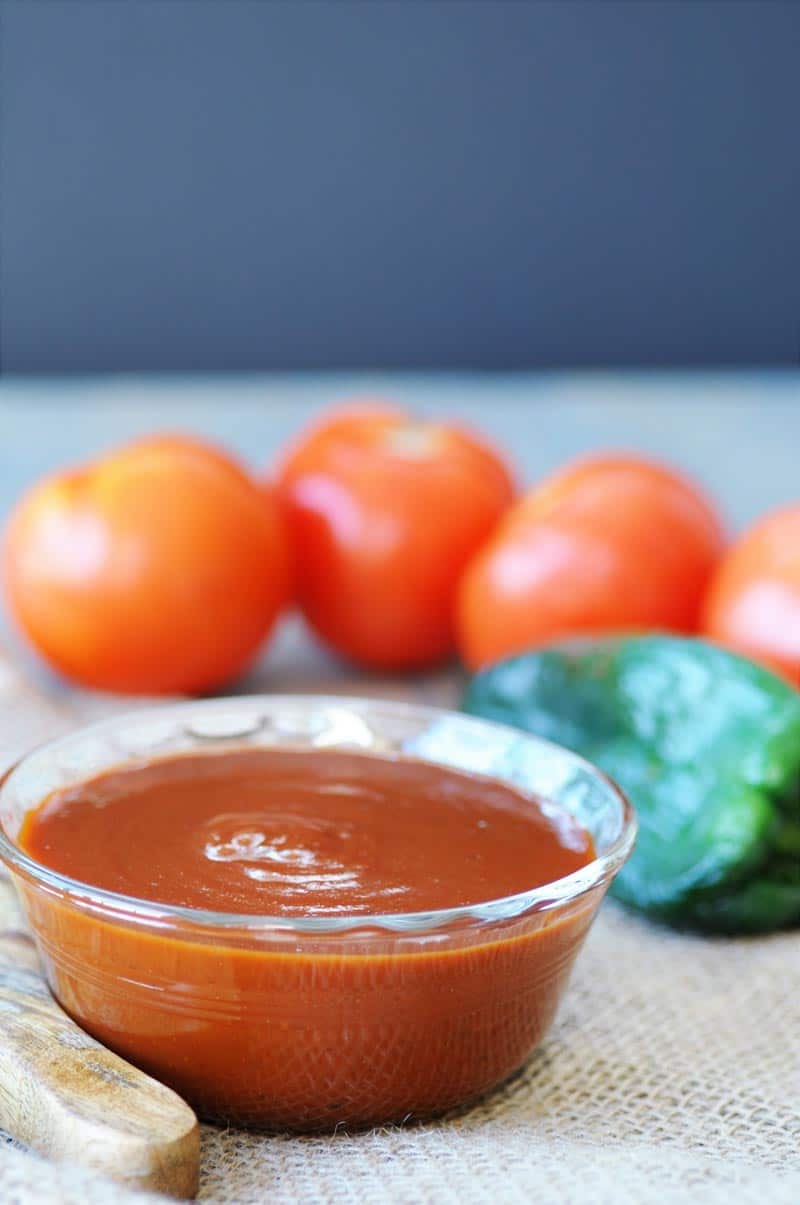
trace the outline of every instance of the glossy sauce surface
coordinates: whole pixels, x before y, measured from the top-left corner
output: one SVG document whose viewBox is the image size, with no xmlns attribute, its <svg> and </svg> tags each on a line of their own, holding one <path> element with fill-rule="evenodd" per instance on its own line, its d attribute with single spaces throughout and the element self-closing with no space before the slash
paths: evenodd
<svg viewBox="0 0 800 1205">
<path fill-rule="evenodd" d="M 591 838 L 569 815 L 501 783 L 426 763 L 323 750 L 303 751 L 250 749 L 210 755 L 184 755 L 111 771 L 79 785 L 54 792 L 26 820 L 19 840 L 28 853 L 45 865 L 82 882 L 152 901 L 218 911 L 291 917 L 409 912 L 479 903 L 529 890 L 579 869 L 594 857 Z"/>
</svg>

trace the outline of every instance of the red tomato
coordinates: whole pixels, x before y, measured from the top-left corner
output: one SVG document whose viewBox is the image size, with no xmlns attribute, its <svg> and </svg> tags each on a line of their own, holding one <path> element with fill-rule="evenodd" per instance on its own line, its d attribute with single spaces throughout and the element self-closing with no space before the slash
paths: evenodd
<svg viewBox="0 0 800 1205">
<path fill-rule="evenodd" d="M 541 483 L 508 512 L 492 538 L 470 565 L 460 587 L 458 605 L 459 646 L 466 664 L 475 668 L 508 655 L 575 635 L 651 628 L 689 632 L 696 627 L 703 592 L 724 545 L 721 525 L 712 507 L 689 481 L 662 466 L 634 456 L 605 455 L 575 461 Z"/>
<path fill-rule="evenodd" d="M 119 692 L 147 693 L 204 691 L 231 679 L 247 666 L 287 599 L 289 562 L 278 504 L 266 498 L 242 468 L 218 449 L 186 436 L 168 435 L 134 443 L 77 470 L 56 474 L 34 487 L 18 504 L 9 520 L 4 553 L 5 587 L 12 612 L 36 648 L 60 671 L 83 684 Z"/>
<path fill-rule="evenodd" d="M 743 534 L 728 551 L 712 580 L 704 608 L 704 630 L 710 638 L 767 665 L 800 684 L 800 504 L 783 508 L 764 517 Z"/>
<path fill-rule="evenodd" d="M 498 454 L 473 434 L 451 424 L 413 421 L 398 409 L 375 403 L 336 409 L 290 448 L 278 471 L 278 492 L 285 505 L 293 549 L 299 603 L 311 627 L 337 651 L 363 666 L 382 669 L 404 669 L 434 664 L 448 655 L 454 647 L 452 611 L 457 583 L 467 561 L 488 535 L 514 495 L 510 473 Z"/>
</svg>

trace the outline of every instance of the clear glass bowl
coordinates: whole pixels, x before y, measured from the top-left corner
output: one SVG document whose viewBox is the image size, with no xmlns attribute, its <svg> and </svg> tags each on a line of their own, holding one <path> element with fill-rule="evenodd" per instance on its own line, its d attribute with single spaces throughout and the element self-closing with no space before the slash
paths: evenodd
<svg viewBox="0 0 800 1205">
<path fill-rule="evenodd" d="M 536 1047 L 552 1019 L 573 963 L 602 897 L 633 846 L 636 819 L 625 797 L 600 771 L 561 747 L 503 726 L 429 707 L 336 697 L 266 696 L 182 703 L 115 717 L 38 748 L 17 763 L 0 785 L 0 855 L 13 876 L 37 943 L 50 987 L 66 1011 L 101 1041 L 179 1091 L 205 1118 L 277 1129 L 311 1130 L 353 1127 L 432 1116 L 476 1099 L 514 1072 Z M 593 835 L 597 858 L 568 877 L 511 897 L 439 911 L 377 916 L 284 918 L 199 911 L 131 898 L 68 879 L 31 859 L 16 843 L 24 817 L 51 791 L 95 776 L 107 769 L 189 751 L 217 752 L 248 747 L 340 748 L 455 767 L 510 782 L 565 808 Z"/>
</svg>

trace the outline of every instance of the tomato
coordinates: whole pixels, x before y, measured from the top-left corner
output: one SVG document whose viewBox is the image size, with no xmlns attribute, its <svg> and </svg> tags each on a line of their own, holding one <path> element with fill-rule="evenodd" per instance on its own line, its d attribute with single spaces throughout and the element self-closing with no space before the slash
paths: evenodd
<svg viewBox="0 0 800 1205">
<path fill-rule="evenodd" d="M 18 503 L 9 520 L 4 551 L 4 582 L 10 607 L 21 627 L 41 654 L 66 676 L 93 687 L 131 693 L 196 692 L 214 688 L 244 670 L 271 627 L 289 594 L 288 552 L 280 510 L 238 464 L 216 448 L 189 437 L 166 435 L 133 443 L 76 470 L 59 473 L 39 483 Z"/>
<path fill-rule="evenodd" d="M 298 600 L 310 626 L 330 646 L 356 663 L 376 669 L 407 669 L 435 664 L 454 650 L 453 606 L 458 580 L 469 558 L 483 542 L 514 495 L 509 470 L 495 451 L 470 432 L 450 424 L 414 421 L 398 409 L 377 403 L 335 409 L 290 448 L 277 471 L 278 491 L 285 507 L 293 549 Z"/>
<path fill-rule="evenodd" d="M 703 592 L 723 548 L 723 531 L 714 510 L 693 484 L 665 467 L 634 456 L 606 455 L 575 461 L 547 479 L 512 507 L 465 574 L 457 598 L 459 647 L 466 663 L 474 668 L 503 657 L 578 634 L 659 629 L 689 632 L 696 628 Z"/>
<path fill-rule="evenodd" d="M 800 685 L 800 503 L 770 513 L 746 531 L 729 549 L 711 582 L 704 609 L 704 631 L 712 639 L 767 665 Z"/>
</svg>

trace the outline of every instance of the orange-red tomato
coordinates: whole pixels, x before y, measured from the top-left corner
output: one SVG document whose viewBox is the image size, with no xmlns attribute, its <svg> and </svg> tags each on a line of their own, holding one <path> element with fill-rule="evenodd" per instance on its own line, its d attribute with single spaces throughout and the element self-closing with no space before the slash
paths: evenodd
<svg viewBox="0 0 800 1205">
<path fill-rule="evenodd" d="M 288 556 L 281 512 L 239 465 L 218 449 L 190 437 L 167 435 L 138 441 L 78 469 L 57 474 L 34 486 L 20 501 L 10 517 L 4 549 L 4 581 L 10 608 L 36 649 L 62 673 L 88 686 L 130 693 L 193 692 L 214 688 L 244 670 L 269 630 L 289 594 Z"/>
<path fill-rule="evenodd" d="M 467 664 L 475 668 L 508 655 L 568 637 L 614 631 L 656 629 L 690 632 L 696 628 L 703 592 L 723 548 L 723 532 L 715 512 L 696 487 L 664 466 L 633 456 L 607 455 L 578 460 L 551 476 L 513 506 L 464 575 L 458 598 L 459 647 Z"/>
<path fill-rule="evenodd" d="M 710 638 L 767 665 L 800 685 L 800 504 L 783 508 L 764 517 L 743 534 L 728 551 L 711 582 L 704 609 L 704 630 Z"/>
<path fill-rule="evenodd" d="M 290 448 L 278 469 L 278 492 L 284 503 L 291 536 L 298 601 L 311 627 L 332 647 L 358 664 L 379 669 L 404 669 L 434 664 L 448 655 L 454 647 L 453 606 L 458 580 L 469 558 L 483 542 L 514 495 L 509 471 L 498 454 L 472 433 L 447 423 L 416 422 L 394 407 L 370 403 L 336 409 Z"/>
</svg>

